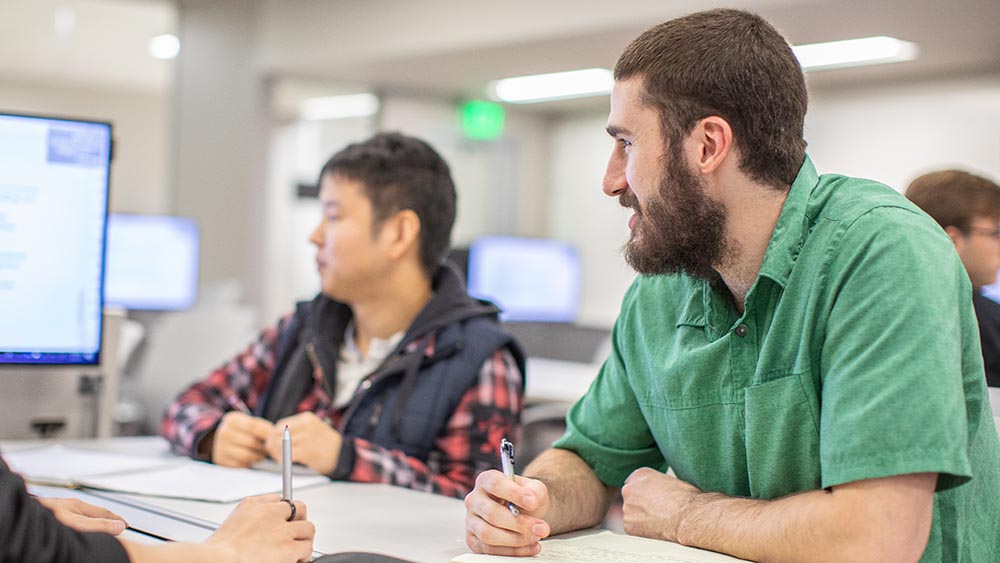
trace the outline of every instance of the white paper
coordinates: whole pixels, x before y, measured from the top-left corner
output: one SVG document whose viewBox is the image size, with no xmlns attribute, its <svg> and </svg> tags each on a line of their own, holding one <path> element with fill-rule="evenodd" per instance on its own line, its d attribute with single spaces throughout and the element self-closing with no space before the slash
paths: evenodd
<svg viewBox="0 0 1000 563">
<path fill-rule="evenodd" d="M 12 470 L 23 475 L 32 483 L 82 487 L 143 495 L 226 503 L 240 500 L 248 496 L 282 492 L 280 466 L 274 463 L 261 465 L 261 469 L 244 469 L 228 468 L 178 457 L 142 457 L 72 448 L 59 445 L 7 452 L 4 458 Z M 328 478 L 301 467 L 295 467 L 292 490 L 328 482 Z"/>
<path fill-rule="evenodd" d="M 127 472 L 82 478 L 77 481 L 80 486 L 98 489 L 142 495 L 225 503 L 237 501 L 249 496 L 273 493 L 281 493 L 282 483 L 280 474 L 250 469 L 229 468 L 191 460 L 182 460 L 166 466 L 138 472 Z M 321 475 L 299 476 L 293 478 L 293 488 L 301 488 L 328 482 L 328 478 Z"/>
<path fill-rule="evenodd" d="M 675 543 L 613 533 L 607 530 L 599 532 L 586 534 L 570 538 L 557 538 L 541 541 L 542 549 L 539 554 L 529 559 L 521 557 L 508 557 L 474 554 L 466 554 L 452 560 L 452 563 L 500 563 L 504 562 L 535 563 L 615 563 L 626 561 L 633 563 L 733 563 L 746 561 L 730 556 L 680 545 Z"/>
<path fill-rule="evenodd" d="M 66 447 L 61 444 L 42 447 L 4 452 L 4 459 L 11 469 L 32 483 L 68 486 L 76 484 L 78 478 L 115 472 L 144 470 L 163 466 L 172 462 L 172 459 L 124 455 Z"/>
</svg>

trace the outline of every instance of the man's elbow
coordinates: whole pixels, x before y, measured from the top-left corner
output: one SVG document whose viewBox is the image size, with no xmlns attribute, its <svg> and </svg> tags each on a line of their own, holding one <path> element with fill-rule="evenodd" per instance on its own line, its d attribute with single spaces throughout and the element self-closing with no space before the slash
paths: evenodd
<svg viewBox="0 0 1000 563">
<path fill-rule="evenodd" d="M 853 546 L 848 546 L 842 557 L 835 557 L 839 561 L 870 561 L 884 563 L 917 563 L 922 557 L 928 543 L 927 538 L 911 538 L 905 542 L 898 538 L 891 538 L 881 537 L 880 539 L 869 542 L 860 542 Z"/>
<path fill-rule="evenodd" d="M 853 537 L 842 537 L 839 551 L 843 555 L 833 559 L 840 561 L 876 561 L 882 563 L 916 563 L 921 559 L 929 541 L 931 522 L 930 518 L 917 517 L 906 522 L 890 522 L 884 521 L 879 524 L 872 522 L 860 522 L 855 527 Z"/>
<path fill-rule="evenodd" d="M 830 499 L 834 501 L 839 516 L 836 520 L 843 524 L 836 548 L 846 556 L 835 559 L 845 561 L 916 562 L 920 560 L 929 543 L 934 511 L 934 492 L 938 475 L 931 473 L 922 473 L 862 481 L 834 488 Z"/>
</svg>

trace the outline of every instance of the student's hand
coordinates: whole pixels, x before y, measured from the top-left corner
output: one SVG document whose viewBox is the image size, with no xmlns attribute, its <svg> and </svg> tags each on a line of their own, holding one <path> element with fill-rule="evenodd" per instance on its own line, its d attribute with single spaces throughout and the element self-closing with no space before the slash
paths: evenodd
<svg viewBox="0 0 1000 563">
<path fill-rule="evenodd" d="M 206 540 L 204 544 L 224 548 L 232 557 L 222 559 L 241 562 L 260 561 L 289 562 L 311 560 L 315 526 L 306 519 L 306 507 L 301 501 L 294 501 L 296 508 L 294 521 L 287 521 L 292 510 L 287 502 L 281 500 L 279 495 L 273 494 L 247 498 L 239 504 L 216 531 Z"/>
<path fill-rule="evenodd" d="M 288 426 L 292 441 L 292 461 L 303 465 L 323 475 L 328 475 L 333 472 L 338 461 L 343 440 L 340 433 L 312 412 L 303 412 L 277 421 L 267 437 L 265 446 L 268 456 L 281 463 L 281 441 L 284 427 Z"/>
<path fill-rule="evenodd" d="M 38 497 L 38 502 L 53 512 L 59 522 L 78 531 L 87 532 L 100 532 L 115 535 L 121 534 L 128 526 L 122 517 L 104 508 L 92 505 L 75 498 L 44 498 Z"/>
<path fill-rule="evenodd" d="M 498 470 L 489 470 L 478 474 L 475 487 L 465 498 L 466 514 L 466 541 L 469 548 L 478 553 L 511 556 L 532 556 L 541 551 L 539 540 L 548 536 L 550 532 L 549 524 L 542 519 L 549 508 L 549 497 L 547 488 L 541 481 L 519 476 L 511 480 Z M 519 515 L 514 517 L 507 505 L 508 500 L 519 508 Z"/>
<path fill-rule="evenodd" d="M 221 420 L 212 437 L 211 453 L 211 461 L 216 464 L 231 467 L 249 467 L 266 457 L 265 442 L 274 427 L 272 423 L 264 419 L 251 416 L 238 411 L 230 411 L 225 414 Z"/>
<path fill-rule="evenodd" d="M 701 491 L 691 484 L 648 467 L 635 470 L 627 479 L 621 491 L 623 500 L 624 528 L 626 534 L 670 541 L 677 541 L 677 529 L 684 511 Z"/>
</svg>

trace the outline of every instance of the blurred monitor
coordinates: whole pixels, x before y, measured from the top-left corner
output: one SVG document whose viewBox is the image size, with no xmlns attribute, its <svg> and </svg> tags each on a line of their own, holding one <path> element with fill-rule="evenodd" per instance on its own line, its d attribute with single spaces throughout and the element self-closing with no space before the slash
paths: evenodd
<svg viewBox="0 0 1000 563">
<path fill-rule="evenodd" d="M 0 308 L 4 319 L 0 324 L 0 364 L 97 364 L 100 358 L 102 325 L 103 265 L 112 136 L 110 123 L 0 113 Z"/>
<path fill-rule="evenodd" d="M 576 321 L 579 306 L 581 278 L 579 254 L 573 246 L 557 240 L 514 237 L 484 237 L 476 240 L 469 246 L 468 265 L 468 290 L 470 295 L 491 300 L 502 309 L 501 319 L 505 321 L 560 322 L 569 323 Z"/>
<path fill-rule="evenodd" d="M 111 214 L 108 225 L 107 261 L 105 299 L 108 304 L 131 310 L 169 311 L 188 309 L 194 304 L 197 296 L 199 248 L 199 230 L 194 220 L 185 217 L 154 215 Z"/>
<path fill-rule="evenodd" d="M 981 294 L 995 302 L 1000 303 L 1000 272 L 998 272 L 998 281 L 986 286 L 982 286 L 981 290 Z"/>
</svg>

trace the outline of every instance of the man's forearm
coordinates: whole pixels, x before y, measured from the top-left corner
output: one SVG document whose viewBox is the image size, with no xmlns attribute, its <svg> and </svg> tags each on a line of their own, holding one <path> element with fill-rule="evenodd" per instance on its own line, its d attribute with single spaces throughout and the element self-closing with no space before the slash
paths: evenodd
<svg viewBox="0 0 1000 563">
<path fill-rule="evenodd" d="M 918 561 L 928 540 L 933 504 L 933 476 L 908 475 L 892 478 L 903 481 L 900 488 L 890 491 L 880 488 L 880 480 L 864 481 L 837 487 L 832 491 L 811 491 L 771 501 L 727 497 L 720 494 L 698 494 L 684 511 L 678 527 L 677 539 L 680 543 L 726 553 L 758 562 L 801 561 Z M 899 495 L 912 495 L 901 504 Z M 913 501 L 922 497 L 925 502 Z"/>
<path fill-rule="evenodd" d="M 570 451 L 559 449 L 550 449 L 539 456 L 525 469 L 524 476 L 540 480 L 546 485 L 549 495 L 549 507 L 543 518 L 550 526 L 552 535 L 597 525 L 604 517 L 616 490 L 602 483 L 590 467 L 578 456 Z"/>
<path fill-rule="evenodd" d="M 193 563 L 207 562 L 216 563 L 224 563 L 228 561 L 235 561 L 234 554 L 220 547 L 201 544 L 179 543 L 168 543 L 152 545 L 124 540 L 119 538 L 127 553 L 129 560 L 133 563 L 166 563 L 178 561 L 185 561 Z"/>
</svg>

